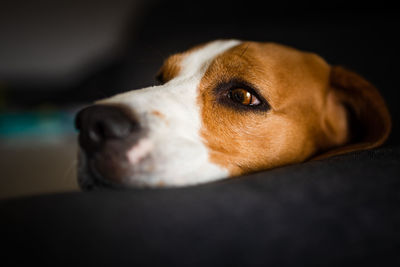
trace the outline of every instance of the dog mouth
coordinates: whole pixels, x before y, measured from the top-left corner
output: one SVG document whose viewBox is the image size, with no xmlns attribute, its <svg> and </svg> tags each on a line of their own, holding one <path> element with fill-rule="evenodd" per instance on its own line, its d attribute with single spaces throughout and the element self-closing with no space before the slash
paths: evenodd
<svg viewBox="0 0 400 267">
<path fill-rule="evenodd" d="M 121 187 L 121 185 L 104 178 L 96 169 L 91 163 L 92 159 L 87 156 L 84 151 L 80 150 L 78 160 L 78 184 L 82 191 L 90 191 L 101 188 L 114 188 Z"/>
<path fill-rule="evenodd" d="M 122 149 L 120 144 L 110 144 L 103 149 L 103 150 L 96 153 L 86 153 L 84 149 L 80 149 L 80 152 L 78 156 L 78 183 L 82 190 L 89 191 L 98 188 L 123 188 L 128 187 L 128 185 L 135 182 L 135 177 L 143 172 L 149 171 L 149 166 L 152 166 L 152 161 L 151 152 L 153 149 L 153 145 L 151 141 L 146 138 L 142 138 L 133 146 L 129 149 Z"/>
<path fill-rule="evenodd" d="M 80 188 L 84 191 L 92 191 L 96 189 L 103 188 L 121 188 L 122 186 L 105 179 L 94 170 L 92 168 L 88 167 L 86 171 L 82 173 L 80 173 L 78 177 L 78 181 Z"/>
</svg>

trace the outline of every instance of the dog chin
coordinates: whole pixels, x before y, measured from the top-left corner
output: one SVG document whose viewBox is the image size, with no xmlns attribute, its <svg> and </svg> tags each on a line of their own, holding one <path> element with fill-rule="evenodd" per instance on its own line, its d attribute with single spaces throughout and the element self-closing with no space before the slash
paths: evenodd
<svg viewBox="0 0 400 267">
<path fill-rule="evenodd" d="M 123 155 L 117 152 L 120 150 L 113 150 L 110 145 L 107 150 L 97 152 L 97 154 L 87 155 L 85 151 L 80 148 L 78 156 L 78 183 L 82 190 L 87 191 L 102 188 L 151 188 L 168 187 L 189 186 L 217 180 L 229 176 L 226 170 L 222 169 L 207 162 L 207 158 L 195 157 L 197 154 L 194 152 L 190 162 L 182 157 L 177 158 L 180 160 L 169 160 L 159 151 L 155 151 L 150 148 L 154 147 L 147 142 L 140 142 L 135 150 L 130 150 Z"/>
<path fill-rule="evenodd" d="M 101 188 L 122 188 L 125 186 L 121 183 L 119 183 L 112 181 L 114 180 L 107 179 L 97 170 L 93 164 L 92 160 L 87 157 L 84 151 L 80 150 L 79 149 L 78 160 L 77 179 L 79 187 L 84 191 L 90 191 Z"/>
<path fill-rule="evenodd" d="M 125 162 L 124 167 L 114 164 L 105 166 L 104 161 L 99 161 L 91 158 L 86 155 L 85 152 L 80 150 L 78 158 L 78 184 L 83 191 L 91 191 L 96 189 L 105 188 L 123 189 L 124 188 L 135 188 L 158 187 L 166 185 L 157 178 L 157 175 L 153 175 L 144 171 L 143 169 L 148 169 L 154 166 L 150 155 L 142 158 L 135 164 L 132 164 Z"/>
<path fill-rule="evenodd" d="M 88 161 L 86 157 L 83 152 L 79 152 L 78 169 L 78 174 L 77 172 L 78 184 L 82 191 L 91 191 L 100 188 L 107 188 L 116 187 L 117 185 L 112 182 L 105 179 L 95 170 L 89 166 Z"/>
</svg>

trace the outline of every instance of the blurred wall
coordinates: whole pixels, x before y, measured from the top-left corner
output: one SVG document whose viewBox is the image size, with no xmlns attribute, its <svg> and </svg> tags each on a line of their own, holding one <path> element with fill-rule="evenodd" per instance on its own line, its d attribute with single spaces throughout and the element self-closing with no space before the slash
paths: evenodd
<svg viewBox="0 0 400 267">
<path fill-rule="evenodd" d="M 134 27 L 146 7 L 154 1 L 108 0 L 84 0 L 80 1 L 54 0 L 25 1 L 19 0 L 1 0 L 0 8 L 0 81 L 14 84 L 29 83 L 37 83 L 72 84 L 86 74 L 85 70 L 91 64 L 109 60 L 120 48 L 126 26 Z"/>
</svg>

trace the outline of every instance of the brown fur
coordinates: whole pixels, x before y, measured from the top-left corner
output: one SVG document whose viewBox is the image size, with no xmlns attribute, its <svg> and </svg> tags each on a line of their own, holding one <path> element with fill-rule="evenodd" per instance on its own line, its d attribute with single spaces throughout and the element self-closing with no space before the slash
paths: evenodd
<svg viewBox="0 0 400 267">
<path fill-rule="evenodd" d="M 162 83 L 165 83 L 172 79 L 178 75 L 180 71 L 180 62 L 181 62 L 183 58 L 183 54 L 178 54 L 171 56 L 165 60 L 163 65 L 159 71 L 157 75 L 158 80 Z"/>
<path fill-rule="evenodd" d="M 373 147 L 380 144 L 386 139 L 390 126 L 390 119 L 382 99 L 377 92 L 363 80 L 359 86 L 347 80 L 337 81 L 340 72 L 347 73 L 344 69 L 331 68 L 325 61 L 315 54 L 301 52 L 291 48 L 271 43 L 262 44 L 248 42 L 233 48 L 219 56 L 214 60 L 206 72 L 200 84 L 199 102 L 203 124 L 201 134 L 209 148 L 211 161 L 229 169 L 232 175 L 239 175 L 245 173 L 303 161 L 319 153 L 334 149 L 334 154 L 360 149 Z M 267 112 L 241 112 L 218 103 L 213 90 L 219 83 L 239 78 L 253 84 L 269 102 L 271 109 Z M 365 135 L 372 136 L 365 141 L 369 143 L 341 151 L 335 149 L 348 143 L 352 134 L 348 125 L 347 112 L 343 103 L 357 107 L 369 105 L 366 100 L 377 101 L 377 104 L 372 106 L 370 112 L 359 117 L 365 116 L 364 123 L 373 124 L 367 129 L 375 133 Z M 344 93 L 334 88 L 338 86 L 367 88 L 362 100 L 358 100 L 359 90 L 354 90 L 349 93 Z M 379 118 L 368 120 L 376 108 L 382 110 L 384 121 Z M 375 130 L 378 123 L 385 133 Z"/>
<path fill-rule="evenodd" d="M 330 80 L 331 89 L 334 93 L 341 104 L 346 107 L 348 112 L 346 121 L 350 129 L 349 134 L 349 142 L 344 145 L 318 155 L 315 159 L 320 159 L 354 151 L 373 148 L 383 144 L 390 134 L 391 128 L 391 121 L 390 114 L 383 99 L 378 91 L 373 85 L 357 74 L 338 66 L 331 67 Z"/>
<path fill-rule="evenodd" d="M 200 83 L 198 103 L 201 109 L 202 125 L 201 134 L 210 152 L 210 161 L 228 169 L 233 176 L 251 172 L 303 161 L 311 158 L 318 159 L 357 150 L 373 148 L 383 143 L 389 135 L 391 126 L 390 116 L 383 100 L 376 88 L 358 75 L 340 67 L 332 67 L 317 55 L 300 51 L 284 46 L 272 43 L 245 42 L 229 50 L 215 58 L 208 68 Z M 233 79 L 243 80 L 255 86 L 269 103 L 271 109 L 266 112 L 239 111 L 218 102 L 214 89 L 221 83 L 229 81 Z M 166 60 L 160 72 L 165 83 L 179 74 L 180 69 L 179 64 L 187 54 L 201 47 L 197 46 L 187 52 L 175 55 Z"/>
<path fill-rule="evenodd" d="M 207 44 L 200 44 L 186 51 L 186 52 L 175 54 L 167 58 L 164 62 L 156 77 L 162 83 L 166 83 L 174 78 L 179 75 L 181 69 L 180 65 L 183 59 L 189 54 L 205 46 Z"/>
<path fill-rule="evenodd" d="M 157 110 L 153 110 L 152 113 L 153 115 L 163 119 L 165 118 L 165 115 L 161 113 L 161 112 Z"/>
</svg>

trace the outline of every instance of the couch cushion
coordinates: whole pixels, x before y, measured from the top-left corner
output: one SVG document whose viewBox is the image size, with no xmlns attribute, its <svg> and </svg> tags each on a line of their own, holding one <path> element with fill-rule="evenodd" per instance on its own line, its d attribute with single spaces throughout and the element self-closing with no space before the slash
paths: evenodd
<svg viewBox="0 0 400 267">
<path fill-rule="evenodd" d="M 40 196 L 0 201 L 2 243 L 8 244 L 2 255 L 19 255 L 8 258 L 14 262 L 25 261 L 58 263 L 56 265 L 96 264 L 117 266 L 121 264 L 159 264 L 208 266 L 213 265 L 244 265 L 260 263 L 281 266 L 303 264 L 334 265 L 345 262 L 361 264 L 378 263 L 383 260 L 399 263 L 398 250 L 400 237 L 398 229 L 400 225 L 400 178 L 400 147 L 388 146 L 374 150 L 359 152 L 324 160 L 289 166 L 225 181 L 190 187 L 173 189 L 106 191 L 96 191 L 89 193 L 74 193 Z"/>
</svg>

